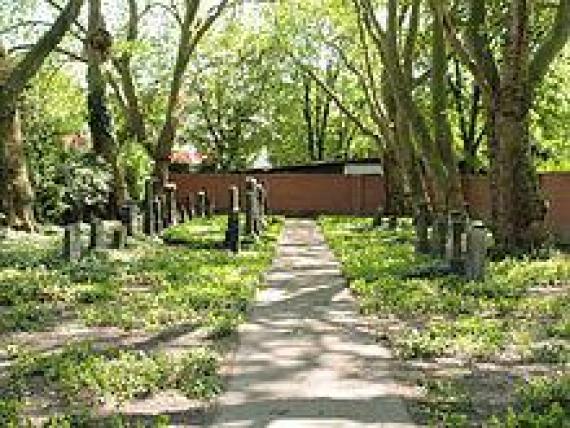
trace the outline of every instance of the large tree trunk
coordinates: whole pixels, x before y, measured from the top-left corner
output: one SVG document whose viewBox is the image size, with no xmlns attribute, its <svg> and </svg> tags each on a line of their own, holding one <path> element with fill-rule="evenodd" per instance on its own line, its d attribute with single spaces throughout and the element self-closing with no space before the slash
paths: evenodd
<svg viewBox="0 0 570 428">
<path fill-rule="evenodd" d="M 2 204 L 7 216 L 9 225 L 21 229 L 31 231 L 35 229 L 35 224 L 33 212 L 33 201 L 34 197 L 27 166 L 19 116 L 17 110 L 17 101 L 28 83 L 36 74 L 47 57 L 60 41 L 68 30 L 71 24 L 78 16 L 84 0 L 69 0 L 52 26 L 25 55 L 23 59 L 16 64 L 11 62 L 3 47 L 0 48 L 0 188 Z"/>
<path fill-rule="evenodd" d="M 5 180 L 5 186 L 3 190 L 3 198 L 7 216 L 8 226 L 12 227 L 16 229 L 31 232 L 35 230 L 35 225 L 33 207 L 34 195 L 29 177 L 25 154 L 24 141 L 22 135 L 19 113 L 14 105 L 0 117 L 0 138 L 3 142 L 3 154 L 5 169 L 2 179 Z"/>
<path fill-rule="evenodd" d="M 434 16 L 432 40 L 432 83 L 431 87 L 432 97 L 432 108 L 434 132 L 434 138 L 440 157 L 445 164 L 447 172 L 447 177 L 446 188 L 444 189 L 446 201 L 446 208 L 454 210 L 463 209 L 463 196 L 457 160 L 453 146 L 451 126 L 448 119 L 448 103 L 446 74 L 448 66 L 448 61 L 445 42 L 443 22 L 438 16 Z"/>
<path fill-rule="evenodd" d="M 510 20 L 508 40 L 505 49 L 504 60 L 498 97 L 492 106 L 495 125 L 495 135 L 499 143 L 496 153 L 496 166 L 492 171 L 496 176 L 494 180 L 497 186 L 494 205 L 496 210 L 495 227 L 497 247 L 501 253 L 510 254 L 529 251 L 535 246 L 540 244 L 540 237 L 535 232 L 541 228 L 545 214 L 544 200 L 540 194 L 537 176 L 530 150 L 529 125 L 529 115 L 532 98 L 529 77 L 529 6 L 526 0 L 512 0 L 510 8 Z"/>
<path fill-rule="evenodd" d="M 124 204 L 127 197 L 127 187 L 124 172 L 118 162 L 118 145 L 113 135 L 111 115 L 107 104 L 106 87 L 106 81 L 102 72 L 102 66 L 108 58 L 112 42 L 111 37 L 105 28 L 101 10 L 101 0 L 90 0 L 89 7 L 89 31 L 87 43 L 88 69 L 87 81 L 88 85 L 88 101 L 89 123 L 94 152 L 102 156 L 111 168 L 113 176 L 113 196 L 110 202 L 112 215 L 116 215 L 120 206 Z"/>
</svg>

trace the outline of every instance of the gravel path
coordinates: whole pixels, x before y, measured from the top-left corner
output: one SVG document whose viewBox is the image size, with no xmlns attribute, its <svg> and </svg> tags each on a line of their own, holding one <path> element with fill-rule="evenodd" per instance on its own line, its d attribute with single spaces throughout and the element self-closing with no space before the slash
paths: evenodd
<svg viewBox="0 0 570 428">
<path fill-rule="evenodd" d="M 230 379 L 227 391 L 220 399 L 210 427 L 413 427 L 411 420 L 406 410 L 399 385 L 390 377 L 393 367 L 390 352 L 367 334 L 366 323 L 358 315 L 357 306 L 349 293 L 337 262 L 313 220 L 287 220 L 276 258 L 267 278 L 268 288 L 260 293 L 258 303 L 253 310 L 251 321 L 240 329 L 240 344 L 230 366 Z"/>
</svg>

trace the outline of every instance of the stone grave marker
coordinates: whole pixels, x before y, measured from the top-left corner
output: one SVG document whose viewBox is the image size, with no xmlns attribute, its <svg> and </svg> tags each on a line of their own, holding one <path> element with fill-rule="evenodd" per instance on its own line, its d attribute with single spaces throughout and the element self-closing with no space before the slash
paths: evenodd
<svg viewBox="0 0 570 428">
<path fill-rule="evenodd" d="M 475 281 L 480 281 L 484 279 L 485 275 L 487 260 L 487 231 L 482 221 L 474 221 L 468 229 L 467 236 L 467 248 L 465 266 L 465 274 L 468 280 Z"/>
<path fill-rule="evenodd" d="M 163 228 L 162 207 L 162 203 L 161 198 L 157 196 L 158 197 L 155 197 L 153 202 L 153 206 L 154 228 L 153 226 L 154 233 L 159 234 L 162 232 Z"/>
<path fill-rule="evenodd" d="M 446 248 L 448 228 L 448 219 L 446 215 L 440 213 L 435 216 L 434 223 L 432 227 L 432 240 L 431 245 L 434 256 L 444 259 L 446 255 Z"/>
<path fill-rule="evenodd" d="M 189 192 L 187 199 L 187 210 L 188 220 L 190 221 L 196 216 L 195 203 L 194 196 L 192 192 Z"/>
<path fill-rule="evenodd" d="M 262 233 L 266 226 L 265 212 L 264 207 L 264 188 L 262 183 L 258 182 L 256 186 L 256 193 L 257 223 L 257 227 L 258 233 Z"/>
<path fill-rule="evenodd" d="M 255 178 L 249 177 L 246 180 L 245 205 L 246 220 L 245 229 L 245 234 L 249 236 L 257 236 L 256 214 L 257 210 L 256 183 L 257 185 Z"/>
<path fill-rule="evenodd" d="M 126 228 L 128 236 L 133 237 L 138 231 L 137 223 L 138 221 L 138 204 L 134 201 L 131 200 L 126 202 L 124 206 L 121 209 L 121 221 Z"/>
<path fill-rule="evenodd" d="M 120 224 L 115 226 L 112 230 L 112 249 L 118 249 L 118 250 L 126 248 L 127 233 L 125 225 Z"/>
<path fill-rule="evenodd" d="M 239 201 L 239 190 L 237 186 L 231 186 L 229 189 L 229 198 L 230 202 L 228 210 L 228 222 L 226 234 L 226 245 L 228 249 L 235 253 L 238 253 L 240 249 L 240 225 L 239 216 L 240 212 Z"/>
<path fill-rule="evenodd" d="M 178 211 L 178 217 L 180 224 L 184 224 L 188 221 L 188 217 L 186 209 L 184 206 L 181 206 Z"/>
<path fill-rule="evenodd" d="M 205 191 L 201 191 L 197 193 L 197 211 L 196 213 L 199 218 L 203 218 L 206 217 L 206 213 L 207 207 L 206 209 L 207 201 L 207 196 Z"/>
<path fill-rule="evenodd" d="M 144 221 L 143 230 L 146 235 L 152 235 L 156 232 L 155 225 L 156 221 L 155 218 L 154 195 L 154 179 L 147 179 L 145 182 L 145 194 L 143 216 L 144 216 L 143 223 Z"/>
<path fill-rule="evenodd" d="M 209 196 L 207 192 L 206 195 L 206 217 L 211 219 L 214 216 L 215 212 L 215 203 L 214 199 Z"/>
<path fill-rule="evenodd" d="M 383 223 L 384 209 L 384 207 L 380 205 L 377 209 L 375 215 L 373 219 L 373 227 L 382 227 Z"/>
<path fill-rule="evenodd" d="M 165 223 L 166 227 L 174 226 L 177 222 L 177 215 L 176 192 L 176 184 L 170 183 L 165 186 L 165 214 L 164 212 L 165 219 Z"/>
<path fill-rule="evenodd" d="M 94 218 L 90 224 L 90 238 L 89 249 L 96 250 L 105 248 L 105 232 L 102 220 L 98 218 Z"/>
<path fill-rule="evenodd" d="M 63 252 L 64 257 L 66 261 L 73 262 L 78 261 L 81 257 L 81 232 L 79 223 L 74 223 L 65 227 L 64 237 Z"/>
</svg>

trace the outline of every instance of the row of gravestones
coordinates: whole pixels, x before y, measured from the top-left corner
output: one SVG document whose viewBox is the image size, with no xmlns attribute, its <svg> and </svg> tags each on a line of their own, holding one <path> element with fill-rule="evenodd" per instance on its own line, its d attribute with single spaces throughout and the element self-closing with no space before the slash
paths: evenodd
<svg viewBox="0 0 570 428">
<path fill-rule="evenodd" d="M 245 226 L 244 235 L 253 240 L 257 240 L 261 235 L 267 226 L 268 200 L 266 187 L 254 178 L 248 177 L 246 180 L 244 200 L 243 202 L 245 214 Z M 235 253 L 240 252 L 241 240 L 241 230 L 239 217 L 240 213 L 240 198 L 238 186 L 231 186 L 229 189 L 229 201 L 227 230 L 225 236 L 225 244 L 228 249 Z"/>
<path fill-rule="evenodd" d="M 213 215 L 214 207 L 205 190 L 197 193 L 195 202 L 192 194 L 189 194 L 184 205 L 178 208 L 176 200 L 176 186 L 170 183 L 165 186 L 163 196 L 154 195 L 155 179 L 149 179 L 145 184 L 145 194 L 144 207 L 141 215 L 137 201 L 129 201 L 121 208 L 119 213 L 120 221 L 103 221 L 97 218 L 92 220 L 89 226 L 89 237 L 88 250 L 119 249 L 126 248 L 127 236 L 131 237 L 143 233 L 149 236 L 160 234 L 164 229 L 179 223 L 183 223 L 195 217 L 209 217 Z M 84 250 L 81 222 L 66 226 L 64 235 L 63 252 L 64 258 L 69 261 L 76 261 L 80 259 Z M 108 235 L 112 235 L 110 241 Z"/>
<path fill-rule="evenodd" d="M 184 223 L 197 217 L 199 218 L 212 217 L 214 212 L 214 204 L 205 189 L 196 193 L 195 199 L 193 193 L 189 193 L 180 206 L 177 205 L 176 184 L 166 184 L 162 197 L 154 194 L 155 183 L 155 179 L 149 179 L 145 184 L 145 195 L 143 213 L 143 231 L 145 235 L 152 236 L 161 233 L 163 229 L 170 227 L 179 223 Z"/>
<path fill-rule="evenodd" d="M 414 223 L 416 239 L 415 249 L 418 254 L 429 254 L 444 260 L 452 273 L 464 276 L 469 280 L 478 281 L 484 280 L 487 262 L 488 242 L 488 232 L 483 222 L 471 219 L 468 214 L 468 207 L 463 211 L 452 211 L 447 215 L 439 215 L 431 219 L 427 204 L 419 204 L 414 217 Z M 379 214 L 375 219 L 375 226 L 381 226 L 384 218 Z M 387 220 L 390 226 L 396 226 L 397 218 L 392 216 Z"/>
</svg>

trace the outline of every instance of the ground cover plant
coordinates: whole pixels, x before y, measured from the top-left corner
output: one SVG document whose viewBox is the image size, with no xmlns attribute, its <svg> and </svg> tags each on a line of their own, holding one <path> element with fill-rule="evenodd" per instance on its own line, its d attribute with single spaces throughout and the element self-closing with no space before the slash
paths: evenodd
<svg viewBox="0 0 570 428">
<path fill-rule="evenodd" d="M 405 221 L 396 229 L 371 228 L 372 220 L 367 218 L 325 217 L 320 220 L 320 224 L 336 256 L 340 259 L 351 288 L 358 297 L 362 312 L 374 319 L 380 339 L 388 341 L 403 362 L 408 377 L 422 388 L 412 407 L 418 420 L 440 426 L 509 426 L 556 427 L 567 426 L 570 419 L 570 329 L 570 256 L 556 252 L 544 260 L 507 260 L 491 263 L 487 277 L 483 282 L 469 282 L 457 276 L 444 276 L 425 268 L 434 264 L 434 259 L 414 254 L 412 226 Z"/>
<path fill-rule="evenodd" d="M 248 244 L 239 255 L 230 254 L 221 246 L 227 219 L 223 216 L 197 220 L 166 230 L 163 240 L 144 238 L 133 240 L 125 250 L 92 253 L 76 263 L 66 263 L 60 258 L 61 232 L 27 235 L 11 232 L 0 243 L 0 417 L 0 426 L 21 426 L 29 423 L 48 426 L 129 426 L 133 419 L 121 409 L 152 405 L 154 396 L 169 390 L 199 407 L 221 391 L 220 365 L 236 327 L 245 319 L 248 307 L 270 263 L 281 226 L 280 220 L 273 220 L 261 240 Z M 159 426 L 168 422 L 165 418 L 148 416 L 143 423 Z M 175 238 L 176 244 L 168 244 Z"/>
</svg>

